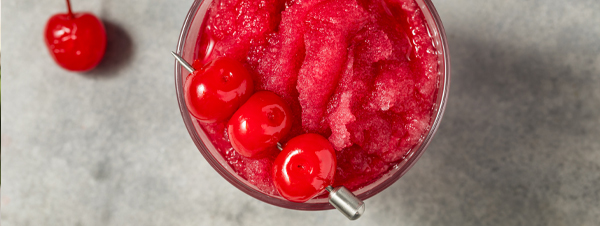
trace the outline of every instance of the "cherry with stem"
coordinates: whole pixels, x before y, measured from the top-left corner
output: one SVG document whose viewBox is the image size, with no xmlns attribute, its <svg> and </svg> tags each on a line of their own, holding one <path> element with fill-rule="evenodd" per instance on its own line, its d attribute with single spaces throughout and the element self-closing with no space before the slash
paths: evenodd
<svg viewBox="0 0 600 226">
<path fill-rule="evenodd" d="M 82 13 L 73 12 L 71 8 L 70 0 L 66 0 L 67 12 L 53 15 L 46 24 L 44 33 L 45 37 L 45 42 L 50 54 L 58 65 L 68 70 L 78 72 L 89 71 L 98 65 L 104 56 L 107 41 L 106 36 L 106 31 L 102 22 L 96 16 L 91 13 L 86 12 Z"/>
</svg>

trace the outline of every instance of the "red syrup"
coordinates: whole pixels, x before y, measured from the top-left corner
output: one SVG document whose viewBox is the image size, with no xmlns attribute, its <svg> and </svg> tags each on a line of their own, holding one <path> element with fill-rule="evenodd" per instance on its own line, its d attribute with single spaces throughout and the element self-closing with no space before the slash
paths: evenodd
<svg viewBox="0 0 600 226">
<path fill-rule="evenodd" d="M 270 0 L 252 0 L 239 2 L 235 0 L 215 0 L 205 19 L 196 48 L 194 67 L 198 69 L 218 57 L 228 57 L 240 61 L 250 73 L 254 81 L 256 91 L 267 90 L 278 94 L 292 109 L 292 131 L 280 141 L 284 144 L 291 138 L 306 133 L 317 133 L 328 139 L 335 149 L 337 161 L 334 186 L 344 186 L 353 191 L 374 182 L 403 160 L 430 130 L 434 105 L 439 87 L 438 56 L 428 33 L 426 22 L 415 0 L 300 0 L 292 1 Z M 228 136 L 226 122 L 200 123 L 215 147 L 235 172 L 266 194 L 277 195 L 272 178 L 273 163 L 278 152 L 274 146 L 271 154 L 258 158 L 247 158 L 234 151 Z"/>
</svg>

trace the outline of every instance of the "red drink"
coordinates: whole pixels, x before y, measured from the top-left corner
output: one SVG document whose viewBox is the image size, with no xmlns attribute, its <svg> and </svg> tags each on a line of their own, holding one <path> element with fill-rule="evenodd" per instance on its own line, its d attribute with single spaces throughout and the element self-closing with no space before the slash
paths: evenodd
<svg viewBox="0 0 600 226">
<path fill-rule="evenodd" d="M 292 110 L 292 131 L 280 142 L 284 144 L 290 139 L 304 133 L 317 133 L 327 137 L 336 150 L 337 164 L 334 186 L 342 185 L 351 190 L 359 190 L 397 173 L 397 168 L 411 158 L 416 148 L 421 148 L 423 140 L 432 136 L 432 124 L 439 122 L 441 98 L 446 98 L 438 92 L 447 90 L 447 79 L 440 77 L 440 60 L 441 48 L 430 35 L 426 19 L 419 5 L 413 0 L 307 0 L 295 1 L 273 0 L 246 0 L 239 3 L 235 0 L 215 0 L 209 7 L 208 12 L 198 11 L 197 17 L 206 15 L 201 26 L 186 36 L 197 36 L 194 51 L 185 53 L 184 57 L 196 60 L 195 66 L 201 66 L 218 57 L 234 58 L 243 64 L 253 77 L 255 89 L 272 91 L 282 97 Z M 219 155 L 233 172 L 265 194 L 278 197 L 272 178 L 272 165 L 278 150 L 271 151 L 272 155 L 262 156 L 258 159 L 245 157 L 233 150 L 226 129 L 227 121 L 214 123 L 202 123 L 195 121 L 195 128 L 200 135 L 204 132 Z"/>
</svg>

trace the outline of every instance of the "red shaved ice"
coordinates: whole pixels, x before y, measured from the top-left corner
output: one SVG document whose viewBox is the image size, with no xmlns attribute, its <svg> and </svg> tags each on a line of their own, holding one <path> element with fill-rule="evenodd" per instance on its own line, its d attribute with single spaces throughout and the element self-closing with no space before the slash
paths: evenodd
<svg viewBox="0 0 600 226">
<path fill-rule="evenodd" d="M 256 91 L 267 90 L 278 94 L 292 109 L 292 131 L 281 143 L 303 133 L 317 133 L 327 138 L 336 151 L 337 167 L 334 182 L 335 186 L 342 185 L 353 191 L 375 181 L 404 159 L 423 139 L 430 130 L 434 105 L 439 87 L 439 69 L 437 52 L 428 33 L 426 22 L 420 8 L 413 0 L 215 0 L 211 5 L 202 29 L 197 56 L 201 58 L 195 65 L 199 66 L 214 58 L 227 56 L 239 60 L 252 75 Z M 224 123 L 201 124 L 214 145 L 233 170 L 266 194 L 276 195 L 271 173 L 275 156 L 266 156 L 256 159 L 244 157 L 232 149 Z M 209 49 L 207 43 L 213 43 Z"/>
</svg>

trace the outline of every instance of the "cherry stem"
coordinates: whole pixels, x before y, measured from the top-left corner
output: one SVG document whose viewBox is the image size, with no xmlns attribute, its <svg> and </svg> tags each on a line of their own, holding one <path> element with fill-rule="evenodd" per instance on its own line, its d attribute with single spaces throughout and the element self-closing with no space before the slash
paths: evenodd
<svg viewBox="0 0 600 226">
<path fill-rule="evenodd" d="M 74 16 L 72 12 L 71 7 L 70 0 L 66 0 L 67 7 L 68 9 L 68 13 L 71 18 L 74 18 Z"/>
</svg>

